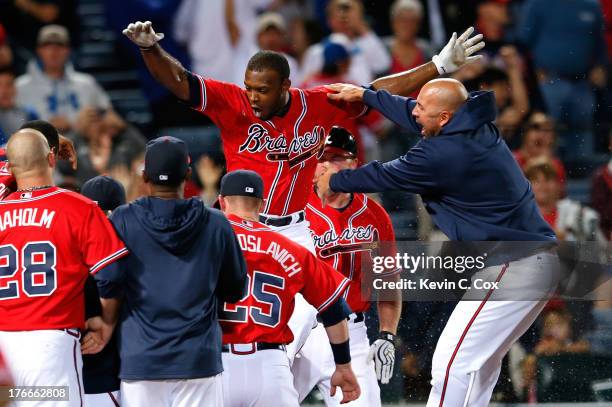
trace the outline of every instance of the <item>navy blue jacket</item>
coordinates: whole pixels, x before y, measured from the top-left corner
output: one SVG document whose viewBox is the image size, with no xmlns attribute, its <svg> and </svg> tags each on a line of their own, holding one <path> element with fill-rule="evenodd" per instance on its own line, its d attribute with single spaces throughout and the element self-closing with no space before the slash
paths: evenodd
<svg viewBox="0 0 612 407">
<path fill-rule="evenodd" d="M 420 194 L 434 222 L 452 241 L 540 241 L 555 240 L 555 234 L 539 213 L 531 187 L 493 123 L 496 113 L 494 94 L 490 92 L 473 92 L 465 104 L 459 108 L 449 122 L 443 126 L 439 135 L 422 139 L 404 155 L 397 159 L 384 163 L 375 161 L 355 170 L 344 170 L 331 177 L 330 185 L 332 190 L 340 192 L 376 192 L 399 190 Z M 391 95 L 385 91 L 365 90 L 364 102 L 400 126 L 419 135 L 422 129 L 411 114 L 416 104 L 414 99 Z"/>
<path fill-rule="evenodd" d="M 222 372 L 221 351 L 221 331 L 217 316 L 218 301 L 236 302 L 245 294 L 247 267 L 237 240 L 229 223 L 220 211 L 206 208 L 198 199 L 180 200 L 169 200 L 147 197 L 117 208 L 110 219 L 130 252 L 129 256 L 96 274 L 100 295 L 104 298 L 123 296 L 118 343 L 121 361 L 120 378 L 131 380 L 181 379 L 209 377 Z"/>
</svg>

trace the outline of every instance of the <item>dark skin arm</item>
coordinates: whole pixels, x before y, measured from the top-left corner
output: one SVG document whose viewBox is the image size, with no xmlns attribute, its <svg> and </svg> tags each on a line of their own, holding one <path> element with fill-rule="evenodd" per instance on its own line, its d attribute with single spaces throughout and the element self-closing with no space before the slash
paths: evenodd
<svg viewBox="0 0 612 407">
<path fill-rule="evenodd" d="M 429 62 L 412 69 L 396 74 L 387 76 L 374 80 L 371 84 L 375 90 L 385 90 L 392 94 L 403 96 L 408 96 L 420 88 L 429 81 L 439 76 L 438 70 L 433 62 Z"/>
<path fill-rule="evenodd" d="M 165 87 L 177 97 L 182 100 L 188 100 L 190 96 L 189 84 L 187 78 L 186 70 L 179 61 L 174 58 L 164 50 L 158 43 L 149 48 L 141 48 L 141 54 L 149 71 L 156 80 Z"/>
</svg>

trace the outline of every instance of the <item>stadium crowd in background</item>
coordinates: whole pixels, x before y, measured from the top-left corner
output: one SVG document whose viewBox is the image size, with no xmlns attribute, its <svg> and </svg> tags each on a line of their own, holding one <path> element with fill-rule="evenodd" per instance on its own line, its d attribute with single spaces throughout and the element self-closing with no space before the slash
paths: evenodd
<svg viewBox="0 0 612 407">
<path fill-rule="evenodd" d="M 84 1 L 68 0 L 13 0 L 0 2 L 0 143 L 5 144 L 8 138 L 23 122 L 35 118 L 47 119 L 76 144 L 80 167 L 75 171 L 66 166 L 54 175 L 59 183 L 75 189 L 96 175 L 111 175 L 125 186 L 129 202 L 144 195 L 140 176 L 146 140 L 182 129 L 193 153 L 194 180 L 186 184 L 186 196 L 200 195 L 208 206 L 215 201 L 223 171 L 223 154 L 207 119 L 188 110 L 150 77 L 137 50 L 119 33 L 129 22 L 150 20 L 164 34 L 163 47 L 195 73 L 242 85 L 244 68 L 252 54 L 262 48 L 284 53 L 290 61 L 292 86 L 310 87 L 335 82 L 366 84 L 380 75 L 405 71 L 429 61 L 450 34 L 472 24 L 486 41 L 482 60 L 452 74 L 470 90 L 494 90 L 498 112 L 496 124 L 533 187 L 538 206 L 561 240 L 612 241 L 612 84 L 610 78 L 612 49 L 612 0 L 529 0 L 256 0 L 158 0 Z M 602 352 L 612 348 L 612 303 L 600 303 L 574 314 L 571 305 L 561 303 L 544 313 L 513 355 L 522 354 L 516 367 L 509 363 L 501 377 L 512 377 L 513 387 L 500 384 L 493 397 L 500 401 L 534 401 L 536 358 L 564 353 Z M 400 327 L 403 357 L 396 385 L 404 385 L 403 399 L 418 400 L 426 398 L 432 352 L 449 308 L 445 305 L 420 303 L 406 306 Z M 418 142 L 375 113 L 350 123 L 340 123 L 358 135 L 360 162 L 392 159 Z M 124 58 L 120 72 L 135 72 L 144 106 L 151 114 L 148 120 L 132 123 L 133 112 L 125 99 L 133 96 L 117 91 L 126 78 L 120 77 L 114 89 L 103 70 L 84 62 L 98 41 Z M 398 239 L 417 239 L 417 230 L 433 239 L 445 238 L 435 231 L 413 195 L 405 193 L 386 193 L 379 197 L 393 219 Z M 104 22 L 93 28 L 80 22 L 78 14 L 98 10 Z M 581 317 L 581 329 L 571 326 Z"/>
</svg>

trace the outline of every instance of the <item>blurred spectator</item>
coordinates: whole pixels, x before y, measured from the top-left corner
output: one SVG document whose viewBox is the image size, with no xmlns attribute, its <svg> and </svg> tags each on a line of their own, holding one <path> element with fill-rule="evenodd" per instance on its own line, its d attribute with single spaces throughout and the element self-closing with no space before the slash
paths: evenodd
<svg viewBox="0 0 612 407">
<path fill-rule="evenodd" d="M 30 57 L 26 54 L 37 46 L 37 34 L 42 27 L 49 24 L 56 24 L 67 27 L 73 39 L 73 45 L 79 45 L 80 24 L 76 13 L 77 5 L 77 0 L 6 0 L 0 2 L 0 23 L 4 24 L 16 47 L 18 56 L 25 61 Z"/>
<path fill-rule="evenodd" d="M 269 12 L 261 15 L 257 22 L 257 41 L 259 49 L 264 50 L 270 50 L 284 54 L 288 61 L 290 72 L 290 79 L 294 85 L 301 83 L 301 75 L 296 59 L 287 54 L 288 48 L 287 28 L 284 19 L 280 14 Z"/>
<path fill-rule="evenodd" d="M 23 105 L 32 106 L 40 118 L 49 121 L 61 132 L 66 132 L 73 127 L 80 111 L 86 106 L 107 110 L 111 108 L 110 100 L 108 96 L 91 75 L 75 71 L 69 60 L 71 50 L 69 34 L 65 27 L 55 25 L 51 25 L 41 28 L 38 38 L 37 60 L 31 60 L 28 65 L 28 72 L 17 79 L 17 101 Z"/>
<path fill-rule="evenodd" d="M 195 167 L 199 181 L 202 187 L 200 194 L 202 200 L 206 206 L 211 207 L 218 197 L 220 185 L 220 180 L 224 172 L 224 165 L 221 159 L 207 155 L 202 155 L 198 160 Z"/>
<path fill-rule="evenodd" d="M 177 14 L 174 26 L 174 31 L 176 39 L 186 44 L 193 64 L 193 70 L 201 75 L 211 77 L 215 79 L 235 83 L 241 87 L 244 79 L 244 70 L 249 59 L 256 50 L 257 11 L 263 9 L 268 6 L 271 0 L 218 0 L 212 1 L 190 0 L 184 0 Z"/>
<path fill-rule="evenodd" d="M 605 87 L 606 77 L 604 66 L 606 62 L 606 47 L 603 35 L 603 18 L 599 2 L 591 0 L 564 0 L 562 8 L 557 0 L 527 0 L 523 10 L 523 20 L 519 31 L 521 40 L 531 51 L 537 72 L 540 89 L 549 112 L 562 128 L 560 142 L 564 158 L 577 158 L 589 156 L 593 150 L 593 122 L 595 107 L 595 98 L 592 86 Z"/>
<path fill-rule="evenodd" d="M 126 190 L 127 202 L 131 202 L 145 195 L 146 195 L 146 186 L 144 182 L 142 173 L 144 168 L 144 151 L 134 157 L 127 165 L 124 163 L 117 164 L 111 167 L 109 171 L 109 175 L 121 183 Z"/>
<path fill-rule="evenodd" d="M 565 196 L 566 180 L 566 173 L 564 165 L 559 158 L 555 156 L 555 130 L 553 121 L 545 114 L 541 112 L 534 112 L 529 118 L 523 130 L 523 134 L 520 148 L 512 152 L 520 167 L 524 170 L 527 163 L 538 157 L 545 157 L 551 161 L 556 172 L 561 190 L 561 197 Z"/>
<path fill-rule="evenodd" d="M 328 39 L 334 42 L 343 42 L 351 55 L 352 61 L 348 76 L 353 83 L 366 84 L 372 81 L 378 74 L 388 71 L 391 61 L 390 57 L 383 43 L 374 32 L 370 30 L 365 20 L 362 3 L 357 0 L 331 0 L 327 7 L 327 18 L 332 33 Z M 305 80 L 320 71 L 323 65 L 323 42 L 309 47 L 303 60 L 303 73 Z"/>
<path fill-rule="evenodd" d="M 544 313 L 541 317 L 543 323 L 540 335 L 540 339 L 534 350 L 534 354 L 530 354 L 524 359 L 522 364 L 523 370 L 523 384 L 525 387 L 525 398 L 530 402 L 536 402 L 537 364 L 537 357 L 542 356 L 552 356 L 567 353 L 584 353 L 589 352 L 590 346 L 587 340 L 580 338 L 575 338 L 572 327 L 572 317 L 565 309 L 553 310 Z"/>
<path fill-rule="evenodd" d="M 388 42 L 388 46 L 391 54 L 391 62 L 390 73 L 399 73 L 414 68 L 427 62 L 433 57 L 434 53 L 427 42 L 416 37 L 420 28 L 423 15 L 423 10 L 422 5 L 419 0 L 396 0 L 391 9 L 391 26 L 393 31 L 393 35 Z M 418 95 L 418 89 L 410 96 L 414 98 Z"/>
<path fill-rule="evenodd" d="M 291 53 L 296 59 L 301 69 L 304 63 L 304 57 L 308 48 L 313 45 L 318 43 L 322 40 L 323 36 L 321 28 L 316 21 L 302 18 L 297 18 L 290 23 L 290 39 Z"/>
<path fill-rule="evenodd" d="M 505 29 L 509 22 L 510 18 L 508 7 L 509 0 L 480 0 L 476 8 L 477 16 L 474 24 L 476 31 L 483 34 L 486 46 L 481 53 L 487 55 L 493 60 L 502 47 L 509 44 L 508 40 L 506 37 Z"/>
<path fill-rule="evenodd" d="M 98 175 L 106 175 L 112 167 L 121 166 L 127 167 L 132 163 L 133 159 L 144 151 L 146 140 L 138 130 L 125 122 L 113 111 L 105 111 L 88 107 L 81 111 L 76 129 L 76 133 L 73 137 L 78 156 L 78 170 L 73 174 L 80 184 Z"/>
<path fill-rule="evenodd" d="M 525 174 L 531 184 L 534 195 L 542 216 L 553 228 L 559 240 L 568 241 L 596 241 L 603 242 L 605 239 L 599 227 L 599 216 L 596 211 L 568 198 L 560 199 L 560 185 L 555 167 L 550 160 L 545 157 L 541 157 L 528 162 L 525 168 Z"/>
<path fill-rule="evenodd" d="M 500 54 L 506 62 L 507 71 L 493 67 L 488 67 L 473 81 L 476 84 L 471 86 L 466 82 L 466 87 L 473 87 L 473 90 L 490 90 L 494 91 L 498 112 L 496 123 L 501 132 L 503 137 L 508 141 L 516 135 L 525 116 L 529 110 L 529 100 L 526 86 L 523 80 L 520 66 L 520 60 L 516 48 L 507 45 L 500 50 Z"/>
<path fill-rule="evenodd" d="M 16 103 L 15 73 L 9 68 L 0 68 L 0 146 L 4 146 L 11 134 L 18 130 L 23 123 L 27 121 L 37 119 L 37 117 L 33 110 L 25 107 L 19 106 Z"/>
<path fill-rule="evenodd" d="M 121 47 L 121 51 L 129 56 L 132 62 L 137 68 L 142 89 L 148 101 L 153 118 L 153 128 L 158 129 L 165 127 L 174 127 L 196 123 L 202 123 L 205 117 L 186 108 L 165 88 L 153 79 L 145 65 L 144 61 L 140 54 L 140 49 L 124 36 L 118 34 L 131 23 L 138 21 L 151 21 L 158 32 L 164 33 L 163 48 L 189 70 L 190 64 L 187 52 L 175 39 L 173 33 L 173 23 L 181 2 L 174 0 L 106 0 L 106 15 L 109 26 L 117 35 L 118 43 Z"/>
<path fill-rule="evenodd" d="M 12 67 L 13 61 L 13 54 L 11 49 L 8 44 L 8 38 L 5 31 L 4 27 L 0 24 L 0 68 Z"/>
<path fill-rule="evenodd" d="M 598 168 L 592 178 L 591 197 L 591 204 L 595 210 L 597 210 L 601 218 L 600 223 L 601 229 L 608 240 L 612 240 L 612 158 L 610 158 L 609 162 Z M 612 154 L 612 133 L 609 134 L 609 150 Z"/>
<path fill-rule="evenodd" d="M 600 0 L 603 14 L 604 18 L 605 28 L 605 36 L 607 47 L 608 58 L 612 57 L 612 0 Z"/>
</svg>

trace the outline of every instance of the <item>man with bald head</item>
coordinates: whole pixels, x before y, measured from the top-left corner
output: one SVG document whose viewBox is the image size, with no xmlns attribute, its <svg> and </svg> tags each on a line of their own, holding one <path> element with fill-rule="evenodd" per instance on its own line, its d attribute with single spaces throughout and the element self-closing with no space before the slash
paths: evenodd
<svg viewBox="0 0 612 407">
<path fill-rule="evenodd" d="M 0 202 L 0 316 L 0 345 L 7 359 L 16 386 L 65 386 L 59 395 L 69 403 L 44 402 L 48 405 L 77 406 L 82 405 L 82 363 L 79 339 L 80 329 L 84 329 L 84 285 L 89 273 L 93 274 L 128 253 L 104 214 L 94 202 L 76 193 L 55 187 L 53 183 L 53 171 L 57 158 L 41 131 L 25 128 L 12 135 L 7 145 L 8 168 L 15 178 L 17 190 Z"/>
<path fill-rule="evenodd" d="M 377 192 L 399 190 L 420 194 L 426 207 L 434 222 L 451 240 L 475 242 L 490 241 L 484 267 L 476 271 L 471 282 L 479 277 L 503 289 L 512 283 L 520 291 L 532 285 L 534 279 L 550 276 L 558 265 L 558 258 L 554 249 L 556 237 L 539 212 L 530 186 L 494 124 L 496 109 L 494 94 L 490 92 L 468 92 L 460 82 L 452 79 L 437 79 L 425 83 L 416 99 L 394 96 L 383 90 L 376 91 L 349 85 L 333 85 L 329 87 L 335 94 L 329 95 L 333 100 L 362 101 L 411 133 L 422 135 L 422 139 L 404 155 L 392 161 L 383 163 L 375 161 L 357 169 L 339 171 L 331 165 L 317 180 L 317 186 L 324 200 L 334 192 Z M 544 298 L 553 288 L 554 280 L 547 280 L 536 295 L 524 302 L 507 296 L 499 302 L 502 291 L 494 289 L 481 291 L 468 290 L 456 307 L 439 339 L 432 361 L 432 387 L 427 406 L 486 406 L 499 376 L 503 357 L 512 345 L 531 325 L 545 304 Z M 516 246 L 516 241 L 531 242 L 527 245 Z M 472 245 L 483 256 L 482 246 Z M 474 255 L 460 250 L 458 254 Z M 512 245 L 499 242 L 510 241 Z"/>
</svg>

